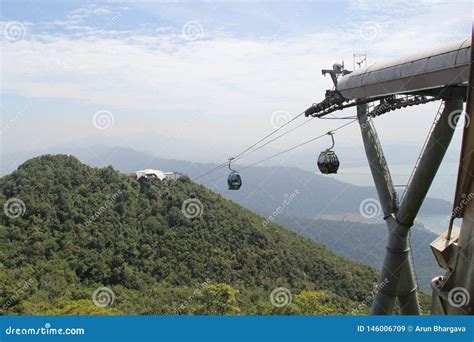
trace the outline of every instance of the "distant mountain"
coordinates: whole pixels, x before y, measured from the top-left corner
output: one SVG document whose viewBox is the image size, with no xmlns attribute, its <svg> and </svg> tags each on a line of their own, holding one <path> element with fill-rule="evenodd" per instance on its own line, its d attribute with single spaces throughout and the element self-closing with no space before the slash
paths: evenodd
<svg viewBox="0 0 474 342">
<path fill-rule="evenodd" d="M 335 221 L 313 220 L 293 217 L 283 214 L 275 218 L 276 222 L 299 234 L 309 238 L 324 245 L 341 256 L 364 263 L 377 269 L 381 269 L 386 251 L 387 237 L 388 237 L 386 224 L 363 224 L 354 222 L 342 221 Z M 435 240 L 437 235 L 419 225 L 415 225 L 410 232 L 410 238 L 413 258 L 416 269 L 417 280 L 420 287 L 427 292 L 431 291 L 430 283 L 433 278 L 438 275 L 444 274 L 444 271 L 438 266 L 430 249 L 429 243 Z"/>
<path fill-rule="evenodd" d="M 343 218 L 349 215 L 361 221 L 365 218 L 360 215 L 360 206 L 363 201 L 369 199 L 378 199 L 374 187 L 364 186 L 357 186 L 339 181 L 333 178 L 295 168 L 281 167 L 262 167 L 256 166 L 246 169 L 241 173 L 244 181 L 240 191 L 228 191 L 226 185 L 227 167 L 223 168 L 196 181 L 203 184 L 227 198 L 261 214 L 267 215 L 271 213 L 285 201 L 285 197 L 298 190 L 298 194 L 286 209 L 291 215 L 316 219 L 329 217 L 333 219 Z M 213 168 L 217 164 L 207 163 L 195 163 L 181 160 L 165 159 L 131 149 L 118 147 L 112 148 L 101 146 L 95 146 L 87 148 L 62 148 L 52 149 L 51 153 L 69 153 L 78 157 L 82 162 L 94 166 L 104 166 L 111 165 L 123 172 L 130 172 L 147 168 L 155 168 L 167 171 L 173 170 L 183 172 L 194 178 Z M 436 215 L 449 214 L 451 210 L 450 203 L 441 199 L 427 198 L 424 203 L 420 213 L 424 215 Z M 4 156 L 2 173 L 10 172 L 23 160 L 34 155 L 25 154 L 21 159 L 18 155 L 10 156 Z M 381 212 L 376 213 L 369 218 L 371 222 L 382 222 Z"/>
<path fill-rule="evenodd" d="M 144 314 L 172 313 L 185 301 L 184 313 L 224 314 L 229 313 L 304 313 L 308 314 L 341 313 L 350 314 L 366 304 L 378 275 L 373 269 L 337 256 L 326 248 L 270 222 L 263 224 L 262 218 L 185 177 L 164 183 L 139 182 L 108 167 L 92 168 L 79 162 L 76 158 L 63 155 L 48 155 L 28 160 L 10 175 L 0 178 L 0 204 L 6 208 L 0 218 L 0 307 L 8 314 L 105 314 L 109 313 Z M 294 294 L 294 303 L 280 311 L 267 300 L 272 289 L 282 286 Z M 104 285 L 115 302 L 110 311 L 99 309 L 92 304 L 94 289 L 103 289 Z M 26 284 L 20 296 L 16 291 L 18 284 Z M 301 309 L 310 301 L 311 312 Z"/>
</svg>

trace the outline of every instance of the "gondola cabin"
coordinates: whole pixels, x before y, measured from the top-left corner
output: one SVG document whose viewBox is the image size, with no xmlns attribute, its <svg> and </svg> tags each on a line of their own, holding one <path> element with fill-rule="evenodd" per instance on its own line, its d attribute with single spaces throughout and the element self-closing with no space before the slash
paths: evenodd
<svg viewBox="0 0 474 342">
<path fill-rule="evenodd" d="M 229 190 L 239 190 L 241 187 L 242 183 L 242 179 L 240 175 L 236 172 L 233 172 L 229 174 L 227 181 Z"/>
<path fill-rule="evenodd" d="M 329 149 L 320 153 L 317 164 L 319 169 L 321 173 L 326 174 L 333 174 L 337 173 L 340 164 L 337 156 L 335 152 Z"/>
</svg>

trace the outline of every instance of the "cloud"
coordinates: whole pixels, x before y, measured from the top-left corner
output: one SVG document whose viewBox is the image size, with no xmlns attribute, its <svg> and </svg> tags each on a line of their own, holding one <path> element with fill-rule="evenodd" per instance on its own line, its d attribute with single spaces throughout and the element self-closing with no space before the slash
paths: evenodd
<svg viewBox="0 0 474 342">
<path fill-rule="evenodd" d="M 104 35 L 101 28 L 82 27 L 82 35 L 76 36 L 61 34 L 31 34 L 29 38 L 19 42 L 5 44 L 3 53 L 4 91 L 32 96 L 74 99 L 102 105 L 123 106 L 139 109 L 152 108 L 171 110 L 188 110 L 190 103 L 206 104 L 214 98 L 225 99 L 239 103 L 248 101 L 248 95 L 265 99 L 294 98 L 295 102 L 314 97 L 314 90 L 319 88 L 321 95 L 328 84 L 323 78 L 317 77 L 319 70 L 344 57 L 349 60 L 355 45 L 368 50 L 369 61 L 386 57 L 395 56 L 402 51 L 408 52 L 435 45 L 440 36 L 452 31 L 452 26 L 460 21 L 458 16 L 443 23 L 451 30 L 437 30 L 419 34 L 427 22 L 435 21 L 441 14 L 435 11 L 422 13 L 415 18 L 406 18 L 401 28 L 394 31 L 395 23 L 375 18 L 371 22 L 376 31 L 374 41 L 365 41 L 361 31 L 365 22 L 350 23 L 338 30 L 308 33 L 292 37 L 271 36 L 258 39 L 244 38 L 204 31 L 202 39 L 190 42 L 185 40 L 180 33 L 167 28 L 156 28 L 152 34 L 137 34 L 131 31 L 111 31 Z M 91 5 L 71 12 L 80 17 L 108 13 L 112 10 Z M 442 13 L 444 18 L 451 17 Z"/>
<path fill-rule="evenodd" d="M 389 16 L 382 11 L 354 14 L 354 20 L 344 20 L 317 32 L 309 30 L 295 34 L 279 31 L 257 37 L 242 36 L 235 33 L 212 31 L 202 22 L 203 34 L 196 40 L 190 41 L 182 38 L 181 26 L 154 26 L 149 23 L 143 28 L 118 28 L 92 24 L 82 20 L 92 16 L 115 16 L 118 12 L 107 7 L 87 6 L 70 13 L 67 23 L 54 22 L 74 28 L 75 33 L 43 32 L 46 22 L 28 25 L 28 34 L 22 40 L 11 42 L 2 38 L 2 92 L 35 98 L 72 101 L 99 109 L 121 110 L 136 113 L 143 111 L 155 113 L 155 120 L 177 121 L 199 110 L 205 111 L 208 122 L 194 124 L 198 138 L 207 136 L 209 127 L 217 132 L 232 129 L 241 141 L 246 141 L 271 128 L 271 114 L 279 109 L 297 114 L 312 103 L 321 100 L 326 89 L 331 87 L 331 81 L 322 77 L 319 71 L 344 58 L 350 69 L 353 52 L 367 52 L 369 62 L 394 57 L 434 46 L 448 38 L 458 39 L 464 36 L 464 29 L 457 29 L 471 23 L 470 15 L 459 6 L 445 3 L 435 6 L 426 5 L 418 11 L 407 10 L 404 17 L 397 8 L 398 16 Z M 366 39 L 360 30 L 367 22 L 372 23 L 377 31 L 374 39 Z M 391 122 L 391 128 L 403 127 L 402 123 Z M 415 133 L 402 130 L 406 137 L 415 137 Z M 318 123 L 318 127 L 331 127 L 330 123 Z M 0 30 L 7 23 L 1 21 Z M 121 118 L 116 119 L 118 128 Z M 222 138 L 228 138 L 224 132 Z"/>
<path fill-rule="evenodd" d="M 70 17 L 80 19 L 89 17 L 93 16 L 102 15 L 108 14 L 113 12 L 113 8 L 99 7 L 94 4 L 88 4 L 87 6 L 81 7 L 70 12 Z"/>
<path fill-rule="evenodd" d="M 57 29 L 65 29 L 71 31 L 77 31 L 86 34 L 90 33 L 94 24 L 97 25 L 96 17 L 108 19 L 106 25 L 110 25 L 110 21 L 117 17 L 123 15 L 121 14 L 129 9 L 127 6 L 117 7 L 102 7 L 92 4 L 87 5 L 71 11 L 65 15 L 65 18 L 46 21 L 39 21 L 34 27 L 40 32 L 44 30 Z"/>
<path fill-rule="evenodd" d="M 198 104 L 205 105 L 216 100 L 232 104 L 247 103 L 250 97 L 270 98 L 295 96 L 300 98 L 304 92 L 311 98 L 314 80 L 300 77 L 307 73 L 319 74 L 320 63 L 308 53 L 308 47 L 299 39 L 293 42 L 267 41 L 255 41 L 223 36 L 194 42 L 185 42 L 179 34 L 166 34 L 154 36 L 139 35 L 111 38 L 92 36 L 77 39 L 64 36 L 41 36 L 6 45 L 3 53 L 4 63 L 3 76 L 5 81 L 3 91 L 29 96 L 53 98 L 73 99 L 101 105 L 122 106 L 135 109 L 188 110 Z M 323 46 L 316 42 L 311 49 L 315 55 L 322 56 Z M 321 41 L 320 36 L 306 37 L 315 42 Z M 278 89 L 273 88 L 278 85 L 284 85 Z M 295 72 L 296 65 L 300 70 Z"/>
</svg>

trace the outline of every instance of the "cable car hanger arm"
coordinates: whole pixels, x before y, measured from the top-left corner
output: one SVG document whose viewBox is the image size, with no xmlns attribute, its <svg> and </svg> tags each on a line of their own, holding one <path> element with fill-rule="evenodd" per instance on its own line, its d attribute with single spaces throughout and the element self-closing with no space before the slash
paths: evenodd
<svg viewBox="0 0 474 342">
<path fill-rule="evenodd" d="M 326 134 L 329 135 L 330 135 L 332 140 L 332 144 L 331 147 L 328 148 L 328 150 L 334 149 L 333 148 L 335 145 L 334 134 L 334 132 L 330 131 Z"/>
<path fill-rule="evenodd" d="M 231 172 L 235 173 L 236 172 L 233 168 L 232 170 L 231 164 L 232 160 L 236 159 L 234 157 L 230 157 L 228 160 L 228 167 Z"/>
</svg>

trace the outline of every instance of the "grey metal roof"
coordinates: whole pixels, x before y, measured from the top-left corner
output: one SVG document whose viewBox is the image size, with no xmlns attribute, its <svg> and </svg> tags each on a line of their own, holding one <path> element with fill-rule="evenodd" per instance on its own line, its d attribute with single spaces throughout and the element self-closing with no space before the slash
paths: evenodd
<svg viewBox="0 0 474 342">
<path fill-rule="evenodd" d="M 469 67 L 471 44 L 472 39 L 468 38 L 458 42 L 451 43 L 439 48 L 433 49 L 388 62 L 376 63 L 365 68 L 360 69 L 338 79 L 337 89 L 346 99 L 362 98 L 421 90 L 438 88 L 442 86 L 466 84 L 469 76 Z"/>
</svg>

